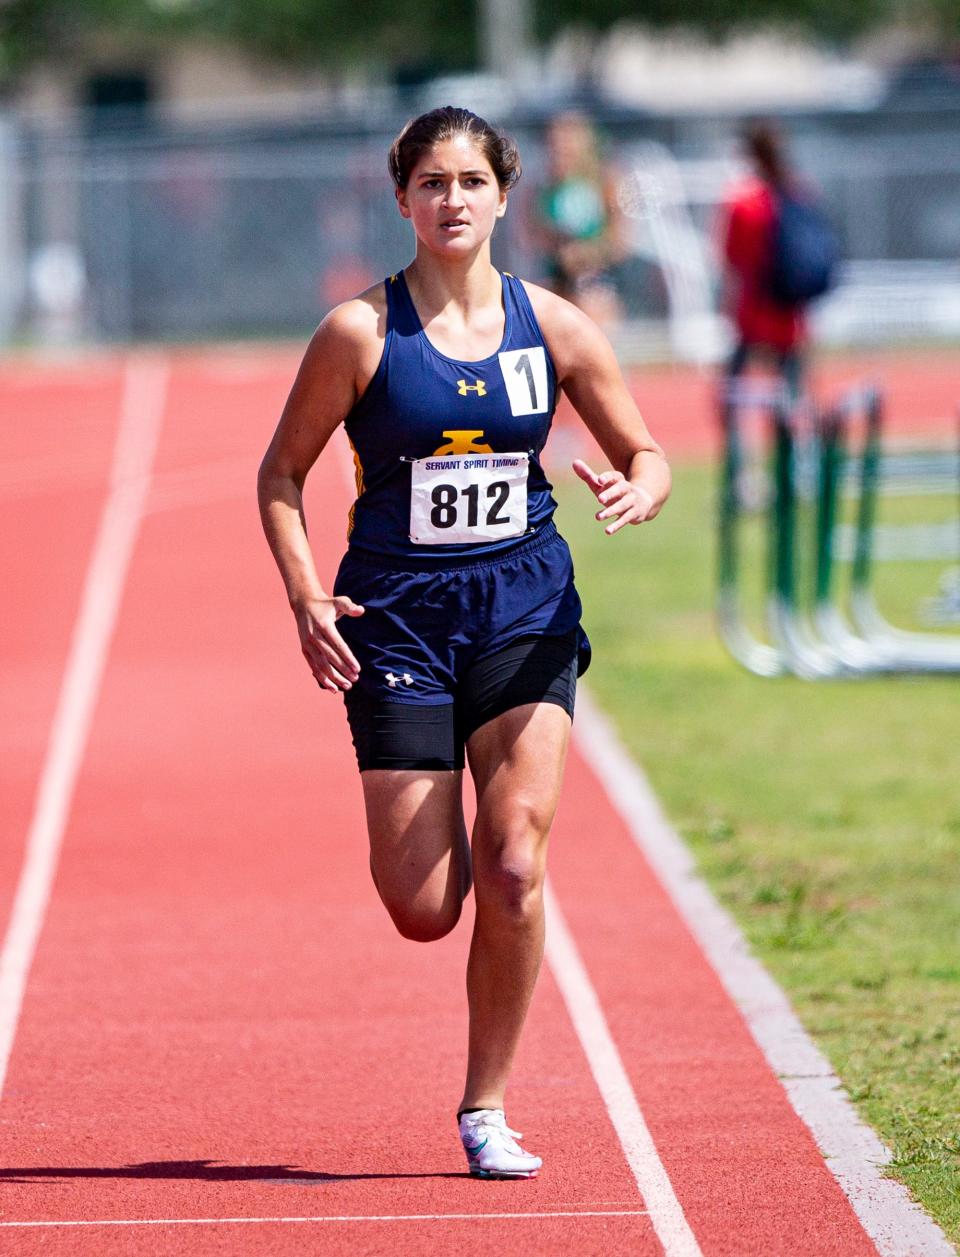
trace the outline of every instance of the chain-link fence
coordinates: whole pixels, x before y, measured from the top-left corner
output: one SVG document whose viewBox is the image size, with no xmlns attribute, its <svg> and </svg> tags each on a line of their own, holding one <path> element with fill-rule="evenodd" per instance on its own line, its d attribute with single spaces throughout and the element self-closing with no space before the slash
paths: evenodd
<svg viewBox="0 0 960 1257">
<path fill-rule="evenodd" d="M 393 205 L 385 158 L 395 128 L 340 131 L 332 124 L 294 129 L 162 128 L 114 135 L 47 129 L 7 120 L 0 125 L 0 342 L 301 335 L 333 304 L 405 263 L 413 251 L 410 230 Z M 822 190 L 843 241 L 847 281 L 824 306 L 822 326 L 836 340 L 895 333 L 960 335 L 960 114 L 920 115 L 892 127 L 879 112 L 873 120 L 806 117 L 791 127 L 798 164 Z M 697 273 L 697 317 L 713 311 L 717 292 L 709 237 L 717 202 L 731 173 L 735 119 L 686 121 L 632 117 L 605 121 L 611 155 L 626 179 L 656 152 L 660 179 L 676 184 L 685 229 L 651 243 L 649 213 L 633 230 L 634 247 L 616 274 L 626 318 L 633 326 L 664 326 L 678 291 L 670 272 Z M 543 271 L 526 225 L 528 203 L 542 172 L 542 120 L 514 119 L 511 128 L 520 140 L 526 174 L 495 240 L 495 262 L 533 279 Z"/>
</svg>

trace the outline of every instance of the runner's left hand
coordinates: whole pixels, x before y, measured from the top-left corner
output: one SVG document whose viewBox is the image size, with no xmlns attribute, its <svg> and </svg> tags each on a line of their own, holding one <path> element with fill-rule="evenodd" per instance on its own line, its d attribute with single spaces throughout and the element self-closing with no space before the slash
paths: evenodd
<svg viewBox="0 0 960 1257">
<path fill-rule="evenodd" d="M 601 504 L 601 510 L 597 512 L 595 517 L 598 521 L 611 520 L 604 530 L 607 535 L 612 535 L 626 524 L 639 524 L 648 518 L 654 506 L 654 497 L 648 490 L 626 479 L 622 472 L 610 470 L 597 473 L 583 460 L 577 459 L 572 464 L 573 470 L 588 486 Z"/>
</svg>

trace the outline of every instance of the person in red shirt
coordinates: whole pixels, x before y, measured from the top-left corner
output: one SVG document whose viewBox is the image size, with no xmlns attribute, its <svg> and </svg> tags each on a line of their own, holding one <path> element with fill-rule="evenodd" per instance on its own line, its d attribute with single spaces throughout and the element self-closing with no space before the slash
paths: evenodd
<svg viewBox="0 0 960 1257">
<path fill-rule="evenodd" d="M 807 326 L 803 305 L 780 305 L 768 292 L 768 279 L 779 195 L 794 184 L 781 136 L 770 123 L 752 122 L 743 133 L 744 146 L 754 168 L 752 173 L 734 186 L 724 200 L 720 221 L 720 244 L 726 272 L 727 307 L 737 329 L 737 343 L 726 369 L 727 382 L 739 377 L 753 357 L 772 359 L 793 397 L 799 396 L 802 388 L 803 362 L 807 339 Z"/>
</svg>

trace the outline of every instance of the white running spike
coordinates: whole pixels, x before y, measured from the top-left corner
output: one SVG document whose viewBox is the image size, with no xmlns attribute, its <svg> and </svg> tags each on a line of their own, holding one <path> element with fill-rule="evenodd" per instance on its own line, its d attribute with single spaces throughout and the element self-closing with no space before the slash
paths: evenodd
<svg viewBox="0 0 960 1257">
<path fill-rule="evenodd" d="M 531 1178 L 536 1176 L 542 1164 L 541 1159 L 525 1151 L 516 1141 L 522 1137 L 519 1132 L 511 1130 L 506 1124 L 503 1110 L 484 1110 L 462 1114 L 459 1125 L 461 1139 L 467 1156 L 471 1176 L 487 1178 Z"/>
</svg>

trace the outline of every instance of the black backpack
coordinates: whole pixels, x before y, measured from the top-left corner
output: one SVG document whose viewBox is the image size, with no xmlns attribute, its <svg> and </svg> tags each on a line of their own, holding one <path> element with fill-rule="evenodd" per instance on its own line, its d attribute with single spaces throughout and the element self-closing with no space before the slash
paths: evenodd
<svg viewBox="0 0 960 1257">
<path fill-rule="evenodd" d="M 837 239 L 830 223 L 821 209 L 811 201 L 782 191 L 778 198 L 777 214 L 773 234 L 768 289 L 776 303 L 785 306 L 801 305 L 825 293 L 833 286 L 838 255 Z"/>
</svg>

